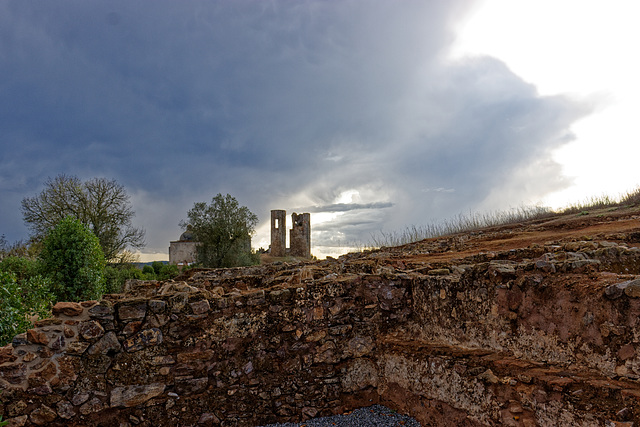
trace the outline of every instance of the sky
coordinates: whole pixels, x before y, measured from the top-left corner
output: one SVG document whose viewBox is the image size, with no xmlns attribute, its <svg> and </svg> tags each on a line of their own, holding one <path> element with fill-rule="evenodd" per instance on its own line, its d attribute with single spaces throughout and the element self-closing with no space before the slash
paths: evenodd
<svg viewBox="0 0 640 427">
<path fill-rule="evenodd" d="M 168 244 L 182 234 L 179 225 L 195 202 L 209 202 L 217 193 L 230 194 L 260 218 L 252 246 L 268 248 L 271 209 L 284 209 L 291 213 L 311 212 L 313 254 L 320 258 L 370 243 L 372 235 L 437 222 L 465 212 L 503 210 L 537 204 L 560 207 L 603 192 L 614 196 L 640 186 L 639 147 L 635 116 L 640 89 L 634 42 L 640 39 L 640 29 L 631 21 L 640 8 L 635 1 L 543 0 L 451 0 L 231 1 L 42 1 L 0 1 L 0 232 L 11 242 L 30 235 L 20 212 L 21 199 L 39 194 L 47 178 L 62 174 L 115 179 L 127 189 L 136 216 L 133 224 L 147 230 L 141 260 L 168 260 Z"/>
</svg>

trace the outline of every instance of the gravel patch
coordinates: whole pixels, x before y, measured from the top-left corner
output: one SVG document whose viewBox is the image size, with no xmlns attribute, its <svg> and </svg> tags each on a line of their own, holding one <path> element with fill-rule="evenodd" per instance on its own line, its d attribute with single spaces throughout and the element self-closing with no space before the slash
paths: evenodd
<svg viewBox="0 0 640 427">
<path fill-rule="evenodd" d="M 279 423 L 267 425 L 261 427 L 335 427 L 421 427 L 419 423 L 414 419 L 408 416 L 399 414 L 384 406 L 378 405 L 374 405 L 370 407 L 357 409 L 346 415 L 338 415 L 313 419 L 300 423 Z"/>
</svg>

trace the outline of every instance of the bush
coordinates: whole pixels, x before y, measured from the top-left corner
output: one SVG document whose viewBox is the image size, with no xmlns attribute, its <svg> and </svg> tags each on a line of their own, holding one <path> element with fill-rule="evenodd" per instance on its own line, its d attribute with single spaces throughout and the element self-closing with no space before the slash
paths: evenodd
<svg viewBox="0 0 640 427">
<path fill-rule="evenodd" d="M 15 273 L 8 271 L 0 271 L 0 314 L 0 347 L 12 340 L 14 336 L 27 330 L 31 325 L 31 321 L 34 316 L 45 318 L 50 316 L 51 301 L 53 297 L 48 290 L 51 284 L 50 279 L 37 275 L 20 280 Z"/>
<path fill-rule="evenodd" d="M 142 274 L 149 277 L 154 277 L 156 276 L 156 272 L 152 266 L 150 265 L 144 265 L 142 269 Z"/>
<path fill-rule="evenodd" d="M 107 265 L 105 269 L 106 289 L 106 293 L 121 293 L 125 283 L 128 279 L 151 280 L 138 268 L 134 264 L 113 264 Z"/>
<path fill-rule="evenodd" d="M 168 280 L 178 275 L 179 273 L 177 266 L 157 262 L 158 273 L 154 270 L 155 262 L 151 265 L 145 265 L 141 270 L 132 264 L 113 264 L 107 265 L 105 269 L 106 289 L 106 293 L 121 293 L 125 283 L 128 279 L 146 280 Z"/>
<path fill-rule="evenodd" d="M 160 280 L 167 280 L 171 279 L 175 277 L 179 274 L 179 271 L 177 265 L 173 264 L 162 264 L 157 275 L 157 279 Z"/>
<path fill-rule="evenodd" d="M 17 276 L 17 280 L 20 281 L 38 275 L 40 272 L 40 265 L 38 261 L 23 257 L 13 256 L 9 256 L 0 261 L 0 271 L 13 273 Z"/>
<path fill-rule="evenodd" d="M 45 239 L 40 257 L 44 273 L 52 279 L 52 291 L 57 301 L 77 301 L 99 299 L 105 291 L 104 271 L 105 267 L 105 259 L 97 237 L 86 227 L 73 217 L 69 216 L 64 219 L 49 233 Z"/>
</svg>

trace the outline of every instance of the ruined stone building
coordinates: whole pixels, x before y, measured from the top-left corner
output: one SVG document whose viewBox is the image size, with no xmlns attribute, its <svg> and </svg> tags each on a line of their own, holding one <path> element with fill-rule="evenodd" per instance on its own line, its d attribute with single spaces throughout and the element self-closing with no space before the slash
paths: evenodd
<svg viewBox="0 0 640 427">
<path fill-rule="evenodd" d="M 271 243 L 270 252 L 273 257 L 283 257 L 287 255 L 296 257 L 311 258 L 310 244 L 311 240 L 310 214 L 306 213 L 298 214 L 292 213 L 292 228 L 290 231 L 290 249 L 286 248 L 286 210 L 271 210 Z"/>
<path fill-rule="evenodd" d="M 181 266 L 185 266 L 196 262 L 197 258 L 197 247 L 198 243 L 194 239 L 193 233 L 191 231 L 189 226 L 186 231 L 182 233 L 178 241 L 171 241 L 169 248 L 169 263 Z"/>
</svg>

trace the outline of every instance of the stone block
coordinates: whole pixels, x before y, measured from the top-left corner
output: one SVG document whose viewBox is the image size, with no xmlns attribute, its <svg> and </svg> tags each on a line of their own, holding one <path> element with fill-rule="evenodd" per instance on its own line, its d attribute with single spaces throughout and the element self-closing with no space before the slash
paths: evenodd
<svg viewBox="0 0 640 427">
<path fill-rule="evenodd" d="M 635 347 L 631 344 L 626 344 L 622 346 L 621 347 L 617 353 L 620 360 L 626 360 L 632 358 L 636 355 Z"/>
<path fill-rule="evenodd" d="M 26 380 L 27 368 L 24 363 L 11 363 L 0 366 L 0 377 L 6 381 L 11 384 L 22 384 Z"/>
<path fill-rule="evenodd" d="M 76 415 L 75 410 L 73 406 L 69 401 L 63 400 L 64 401 L 59 401 L 56 406 L 58 416 L 62 418 L 67 420 L 72 418 Z"/>
<path fill-rule="evenodd" d="M 133 407 L 141 404 L 163 393 L 165 389 L 165 384 L 156 383 L 155 384 L 141 385 L 133 385 L 120 387 L 116 387 L 111 391 L 110 400 L 110 407 L 114 408 L 119 407 Z"/>
<path fill-rule="evenodd" d="M 96 305 L 92 307 L 88 310 L 90 317 L 103 320 L 113 320 L 113 316 L 114 312 L 113 308 L 107 305 L 99 304 L 101 305 Z"/>
<path fill-rule="evenodd" d="M 10 427 L 21 427 L 25 426 L 28 420 L 27 414 L 13 418 L 7 419 L 6 421 L 8 422 L 7 426 Z"/>
<path fill-rule="evenodd" d="M 95 343 L 87 350 L 87 354 L 91 355 L 95 355 L 106 354 L 110 352 L 119 352 L 122 347 L 116 336 L 114 332 L 111 331 L 107 333 Z"/>
<path fill-rule="evenodd" d="M 118 315 L 120 320 L 128 320 L 143 319 L 145 316 L 147 307 L 146 303 L 139 303 L 135 305 L 124 305 L 119 307 L 118 311 Z"/>
<path fill-rule="evenodd" d="M 189 303 L 190 306 L 194 315 L 199 315 L 204 314 L 210 311 L 210 305 L 208 300 L 202 300 L 198 301 Z"/>
<path fill-rule="evenodd" d="M 137 321 L 132 321 L 126 324 L 122 331 L 124 335 L 131 335 L 135 333 L 139 332 L 142 327 L 143 322 L 139 320 Z M 154 317 L 156 316 L 151 316 Z"/>
<path fill-rule="evenodd" d="M 14 417 L 23 413 L 28 406 L 26 402 L 23 400 L 18 400 L 8 404 L 5 409 L 7 415 L 11 417 Z"/>
<path fill-rule="evenodd" d="M 57 302 L 52 308 L 52 314 L 55 316 L 62 315 L 72 317 L 79 316 L 83 313 L 84 309 L 81 304 L 74 302 Z"/>
<path fill-rule="evenodd" d="M 636 279 L 625 283 L 624 290 L 625 295 L 626 295 L 631 298 L 640 298 L 640 279 Z"/>
<path fill-rule="evenodd" d="M 163 312 L 166 308 L 167 305 L 165 301 L 161 300 L 150 300 L 148 304 L 150 310 L 154 313 L 159 313 Z"/>
<path fill-rule="evenodd" d="M 34 329 L 28 329 L 26 335 L 27 333 L 27 339 L 30 343 L 46 345 L 49 343 L 49 339 L 46 334 L 38 330 Z"/>
<path fill-rule="evenodd" d="M 29 417 L 32 422 L 37 425 L 44 425 L 48 424 L 52 422 L 56 419 L 57 415 L 56 411 L 46 405 L 42 405 L 31 412 Z"/>
<path fill-rule="evenodd" d="M 105 330 L 100 323 L 94 320 L 87 320 L 89 321 L 81 322 L 78 326 L 78 331 L 82 338 L 88 340 L 92 340 L 100 337 L 104 334 Z"/>
<path fill-rule="evenodd" d="M 79 409 L 79 410 L 82 415 L 86 415 L 98 412 L 105 408 L 106 406 L 99 398 L 95 397 L 90 400 L 84 403 Z"/>
<path fill-rule="evenodd" d="M 133 336 L 124 341 L 123 345 L 125 350 L 128 352 L 134 352 L 150 346 L 154 346 L 161 343 L 163 339 L 163 335 L 160 329 L 154 328 L 144 330 Z"/>
<path fill-rule="evenodd" d="M 90 343 L 86 342 L 82 342 L 74 341 L 76 342 L 72 342 L 68 345 L 66 350 L 67 354 L 78 355 L 80 355 L 84 353 L 90 345 Z"/>
<path fill-rule="evenodd" d="M 64 349 L 65 347 L 66 342 L 65 337 L 63 334 L 59 334 L 61 335 L 58 335 L 53 339 L 49 342 L 48 347 L 55 351 L 56 352 L 58 352 Z"/>
<path fill-rule="evenodd" d="M 12 362 L 16 360 L 17 358 L 13 353 L 13 347 L 9 345 L 4 347 L 0 348 L 0 365 L 8 362 Z"/>
</svg>

